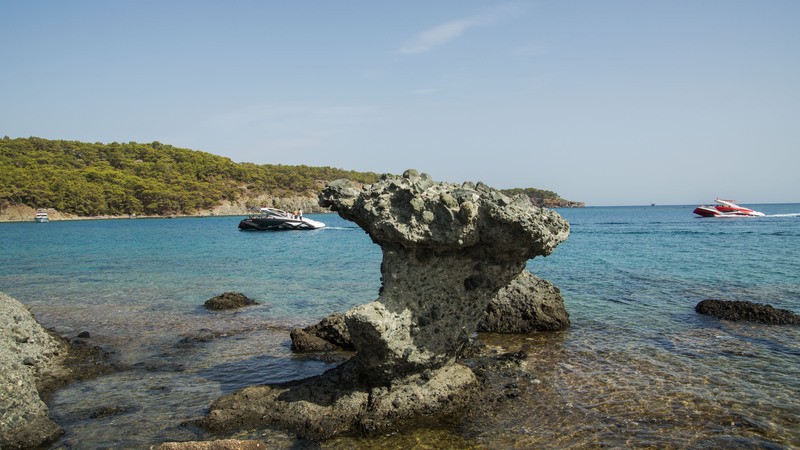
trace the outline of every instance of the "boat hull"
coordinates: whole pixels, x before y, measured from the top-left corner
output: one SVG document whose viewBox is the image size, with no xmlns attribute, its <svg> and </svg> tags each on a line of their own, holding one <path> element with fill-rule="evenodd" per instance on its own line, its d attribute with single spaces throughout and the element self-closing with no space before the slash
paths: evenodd
<svg viewBox="0 0 800 450">
<path fill-rule="evenodd" d="M 698 215 L 702 217 L 714 217 L 720 214 L 720 212 L 714 208 L 712 207 L 707 207 L 701 206 L 694 209 L 693 213 Z"/>
<path fill-rule="evenodd" d="M 323 228 L 326 224 L 308 219 L 292 219 L 255 217 L 242 220 L 239 225 L 239 229 L 245 231 L 280 231 L 303 230 L 311 230 Z"/>
<path fill-rule="evenodd" d="M 694 209 L 693 213 L 703 217 L 729 218 L 732 217 L 764 217 L 763 213 L 745 208 L 734 208 L 715 206 L 700 206 Z"/>
</svg>

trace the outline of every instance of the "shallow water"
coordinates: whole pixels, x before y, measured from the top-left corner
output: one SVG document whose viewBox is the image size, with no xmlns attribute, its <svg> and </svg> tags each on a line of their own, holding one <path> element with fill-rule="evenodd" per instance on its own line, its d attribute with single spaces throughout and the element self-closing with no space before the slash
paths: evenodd
<svg viewBox="0 0 800 450">
<path fill-rule="evenodd" d="M 720 321 L 693 313 L 694 304 L 705 298 L 758 301 L 800 312 L 800 205 L 757 205 L 771 217 L 723 220 L 693 218 L 691 206 L 596 208 L 558 210 L 571 222 L 571 237 L 550 256 L 533 260 L 527 268 L 561 287 L 574 326 L 566 332 L 520 336 L 482 335 L 483 340 L 500 351 L 526 350 L 528 357 L 513 380 L 517 395 L 461 419 L 365 438 L 340 438 L 324 443 L 323 447 L 397 447 L 556 448 L 606 445 L 614 447 L 800 447 L 799 327 L 778 327 Z M 238 231 L 236 217 L 0 224 L 0 289 L 28 305 L 43 324 L 70 338 L 89 330 L 91 343 L 114 351 L 114 359 L 128 370 L 70 386 L 57 393 L 50 403 L 52 416 L 67 432 L 54 448 L 140 447 L 167 440 L 201 439 L 209 436 L 180 422 L 201 416 L 216 397 L 247 385 L 283 381 L 321 373 L 333 364 L 292 355 L 287 332 L 294 326 L 309 324 L 324 316 L 375 299 L 379 285 L 380 251 L 363 231 L 333 215 L 316 216 L 330 227 L 310 232 L 255 233 Z M 230 289 L 242 292 L 262 304 L 236 312 L 208 312 L 201 307 L 206 299 Z M 279 448 L 297 444 L 281 430 L 251 430 L 238 436 L 260 438 Z"/>
</svg>

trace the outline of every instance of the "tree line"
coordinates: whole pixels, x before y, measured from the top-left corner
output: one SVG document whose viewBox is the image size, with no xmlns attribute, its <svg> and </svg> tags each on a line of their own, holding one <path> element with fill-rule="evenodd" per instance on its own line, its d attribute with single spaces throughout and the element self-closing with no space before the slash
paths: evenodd
<svg viewBox="0 0 800 450">
<path fill-rule="evenodd" d="M 80 216 L 117 215 L 157 215 L 192 214 L 199 210 L 208 210 L 226 200 L 235 201 L 267 194 L 274 198 L 301 196 L 316 197 L 325 182 L 343 178 L 365 184 L 375 183 L 381 176 L 371 172 L 360 172 L 328 167 L 242 163 L 237 163 L 228 158 L 200 151 L 178 148 L 155 141 L 151 143 L 87 143 L 75 141 L 51 140 L 36 137 L 12 139 L 6 136 L 0 140 L 0 211 L 11 204 L 23 204 L 34 207 L 45 207 Z M 555 192 L 532 188 L 502 190 L 508 195 L 525 194 L 537 205 L 560 206 L 564 201 Z"/>
<path fill-rule="evenodd" d="M 81 216 L 112 215 L 155 215 L 188 214 L 213 207 L 224 201 L 257 196 L 266 193 L 274 197 L 286 197 L 300 195 L 315 196 L 325 181 L 343 178 L 366 184 L 376 182 L 380 175 L 369 172 L 358 172 L 329 167 L 236 163 L 230 159 L 205 152 L 179 148 L 158 142 L 146 143 L 88 143 L 73 141 L 4 137 L 0 142 L 0 209 L 12 204 L 24 204 L 35 207 L 46 207 Z"/>
</svg>

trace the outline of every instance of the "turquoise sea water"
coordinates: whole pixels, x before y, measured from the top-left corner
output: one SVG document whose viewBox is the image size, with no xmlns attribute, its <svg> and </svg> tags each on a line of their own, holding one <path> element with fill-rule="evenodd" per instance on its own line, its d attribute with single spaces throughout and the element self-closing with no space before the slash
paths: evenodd
<svg viewBox="0 0 800 450">
<path fill-rule="evenodd" d="M 520 382 L 520 396 L 486 417 L 366 439 L 328 441 L 324 446 L 407 446 L 412 441 L 447 446 L 562 448 L 607 445 L 612 447 L 793 448 L 800 446 L 800 328 L 726 322 L 695 314 L 693 305 L 706 298 L 756 301 L 800 312 L 800 204 L 750 205 L 769 216 L 764 218 L 702 219 L 692 215 L 693 206 L 603 207 L 557 210 L 571 223 L 571 237 L 550 256 L 530 261 L 528 269 L 560 286 L 573 323 L 569 331 L 521 336 L 482 335 L 483 341 L 507 351 L 526 350 L 529 379 Z M 64 388 L 50 401 L 51 415 L 67 432 L 54 448 L 142 448 L 161 441 L 209 438 L 180 422 L 201 416 L 214 398 L 247 385 L 283 381 L 321 373 L 332 364 L 290 353 L 289 330 L 378 297 L 380 250 L 362 230 L 332 214 L 314 216 L 329 226 L 317 231 L 264 233 L 237 231 L 238 217 L 118 220 L 0 224 L 0 290 L 27 304 L 41 322 L 69 338 L 89 330 L 92 344 L 114 351 L 113 358 L 127 370 Z M 244 293 L 262 304 L 236 312 L 208 312 L 201 307 L 206 299 L 231 289 Z M 296 445 L 291 436 L 279 430 L 254 430 L 239 437 L 258 437 L 279 448 Z M 118 407 L 114 415 L 97 414 L 98 407 Z"/>
</svg>

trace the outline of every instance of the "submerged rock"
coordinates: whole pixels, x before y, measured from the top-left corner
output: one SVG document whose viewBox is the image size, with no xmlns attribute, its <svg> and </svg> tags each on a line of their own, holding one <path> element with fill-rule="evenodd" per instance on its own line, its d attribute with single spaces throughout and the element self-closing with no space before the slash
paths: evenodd
<svg viewBox="0 0 800 450">
<path fill-rule="evenodd" d="M 784 309 L 778 309 L 766 304 L 755 303 L 747 301 L 731 301 L 711 299 L 700 301 L 695 308 L 697 313 L 709 315 L 721 319 L 735 321 L 745 321 L 769 324 L 777 324 L 781 325 L 794 324 L 800 324 L 800 315 L 796 314 L 791 311 Z"/>
<path fill-rule="evenodd" d="M 236 292 L 226 292 L 216 296 L 206 301 L 204 305 L 207 309 L 216 310 L 222 310 L 235 309 L 251 305 L 257 305 L 258 303 L 252 300 L 243 294 Z"/>
<path fill-rule="evenodd" d="M 480 183 L 449 184 L 436 182 L 410 169 L 400 178 L 383 177 L 378 183 L 358 189 L 346 179 L 332 182 L 322 191 L 319 204 L 360 225 L 382 249 L 381 286 L 378 300 L 351 309 L 343 318 L 357 354 L 345 363 L 317 377 L 279 385 L 251 387 L 217 400 L 200 424 L 215 431 L 270 424 L 284 425 L 309 438 L 323 438 L 354 429 L 365 431 L 382 428 L 394 420 L 458 410 L 477 389 L 477 380 L 471 370 L 454 362 L 484 317 L 490 300 L 524 271 L 527 260 L 550 254 L 569 234 L 569 224 L 554 211 L 537 208 L 525 197 L 509 197 Z"/>
<path fill-rule="evenodd" d="M 170 442 L 163 443 L 155 447 L 150 447 L 156 450 L 253 450 L 268 449 L 267 445 L 260 441 L 252 440 L 240 440 L 228 439 L 226 440 L 204 441 Z"/>
</svg>

